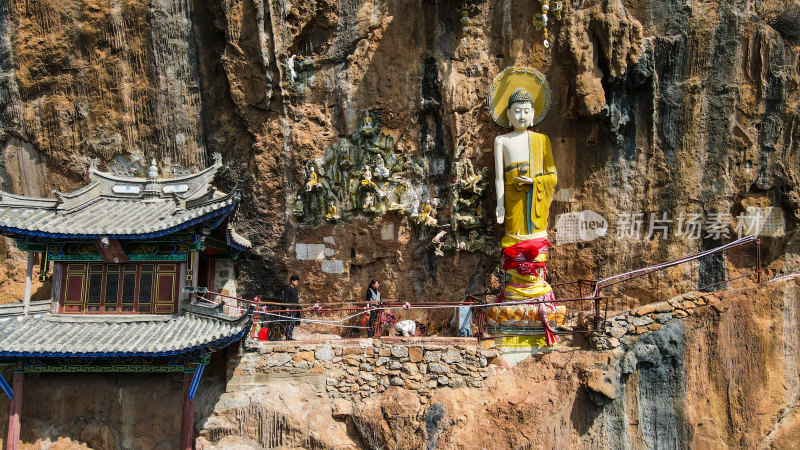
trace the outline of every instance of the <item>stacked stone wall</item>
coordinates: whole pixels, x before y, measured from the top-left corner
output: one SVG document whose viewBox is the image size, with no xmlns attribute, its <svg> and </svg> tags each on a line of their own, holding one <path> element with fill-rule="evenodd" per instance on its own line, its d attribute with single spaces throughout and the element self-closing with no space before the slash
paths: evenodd
<svg viewBox="0 0 800 450">
<path fill-rule="evenodd" d="M 228 377 L 243 376 L 259 376 L 263 379 L 279 379 L 284 377 L 305 378 L 310 377 L 319 381 L 320 389 L 324 377 L 324 388 L 330 397 L 357 400 L 378 394 L 393 386 L 399 386 L 416 392 L 424 400 L 428 399 L 436 389 L 447 387 L 482 388 L 488 375 L 488 364 L 501 354 L 498 349 L 485 347 L 495 345 L 492 340 L 479 345 L 476 340 L 455 338 L 445 339 L 406 340 L 394 339 L 370 339 L 293 344 L 286 342 L 270 342 L 260 343 L 240 358 L 232 358 L 229 362 Z"/>
<path fill-rule="evenodd" d="M 720 313 L 724 310 L 725 306 L 713 298 L 700 292 L 692 292 L 674 297 L 665 301 L 648 304 L 613 317 L 608 320 L 605 328 L 606 334 L 592 337 L 591 342 L 594 349 L 612 349 L 618 347 L 622 344 L 628 344 L 638 336 L 657 330 L 670 321 L 676 319 L 682 319 L 694 314 L 697 308 L 707 306 L 712 308 L 715 312 Z"/>
</svg>

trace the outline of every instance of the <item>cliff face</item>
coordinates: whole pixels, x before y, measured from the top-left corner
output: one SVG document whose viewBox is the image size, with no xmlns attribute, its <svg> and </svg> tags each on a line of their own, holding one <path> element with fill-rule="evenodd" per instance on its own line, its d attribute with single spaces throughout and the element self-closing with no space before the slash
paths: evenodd
<svg viewBox="0 0 800 450">
<path fill-rule="evenodd" d="M 726 448 L 789 448 L 800 438 L 800 397 L 798 319 L 800 311 L 800 286 L 796 281 L 776 282 L 759 289 L 734 290 L 704 297 L 709 305 L 696 308 L 692 317 L 669 320 L 656 330 L 624 340 L 620 346 L 608 352 L 569 347 L 528 359 L 508 372 L 491 364 L 485 389 L 445 388 L 420 396 L 416 390 L 394 386 L 377 397 L 353 404 L 352 410 L 337 409 L 338 399 L 331 414 L 351 426 L 351 440 L 371 448 Z M 265 445 L 265 441 L 246 429 L 259 429 L 253 413 L 235 428 L 221 426 L 247 409 L 230 400 L 250 396 L 250 408 L 260 405 L 264 411 L 295 418 L 303 409 L 297 404 L 316 401 L 308 396 L 294 398 L 290 388 L 274 389 L 284 393 L 279 406 L 270 405 L 269 398 L 278 396 L 251 389 L 225 394 L 201 434 L 212 441 L 240 439 Z M 281 445 L 294 446 L 330 427 L 335 427 L 338 422 L 314 420 L 314 427 L 299 436 L 293 435 L 303 428 L 290 420 Z M 326 446 L 353 445 L 346 441 L 326 442 Z"/>
<path fill-rule="evenodd" d="M 324 448 L 646 448 L 790 448 L 800 437 L 800 282 L 793 279 L 750 288 L 705 294 L 688 318 L 671 317 L 644 334 L 622 337 L 616 349 L 601 351 L 575 345 L 529 358 L 510 370 L 488 355 L 495 350 L 443 348 L 431 343 L 380 343 L 374 353 L 370 341 L 333 345 L 300 344 L 299 350 L 281 346 L 237 356 L 234 349 L 216 354 L 203 376 L 196 399 L 197 447 L 258 449 L 279 447 Z M 82 448 L 175 448 L 180 432 L 181 379 L 175 375 L 29 375 L 25 383 L 22 430 L 23 448 L 51 449 Z M 370 383 L 355 383 L 360 374 L 377 383 L 388 368 L 393 384 L 377 393 Z M 462 370 L 487 375 L 483 383 L 455 382 Z M 8 401 L 0 398 L 0 423 L 7 420 Z M 489 361 L 473 358 L 471 367 L 469 354 L 486 355 Z M 0 444 L 7 430 L 0 426 Z"/>
<path fill-rule="evenodd" d="M 739 214 L 770 216 L 763 253 L 770 274 L 793 272 L 800 266 L 798 230 L 800 215 L 800 56 L 797 3 L 766 1 L 657 2 L 584 0 L 565 3 L 563 18 L 550 24 L 552 47 L 546 50 L 533 22 L 540 3 L 515 1 L 375 0 L 266 1 L 8 0 L 0 3 L 0 173 L 5 191 L 39 196 L 80 187 L 91 158 L 99 158 L 101 168 L 136 175 L 155 157 L 166 174 L 206 165 L 212 152 L 222 152 L 227 167 L 218 183 L 226 190 L 242 179 L 244 199 L 236 224 L 256 245 L 239 273 L 244 296 L 277 295 L 289 272 L 301 274 L 303 301 L 360 298 L 369 278 L 382 280 L 384 296 L 406 300 L 459 300 L 467 292 L 497 287 L 499 229 L 490 222 L 494 209 L 492 141 L 501 131 L 488 116 L 484 102 L 490 81 L 507 65 L 536 67 L 546 75 L 554 92 L 549 115 L 535 129 L 550 136 L 560 177 L 550 221 L 555 246 L 548 268 L 556 281 L 612 274 L 718 245 L 728 239 L 713 231 L 714 222 L 735 237 Z M 788 283 L 762 291 L 734 291 L 724 313 L 712 309 L 678 320 L 610 352 L 562 349 L 497 376 L 487 390 L 442 391 L 423 404 L 415 396 L 390 393 L 349 420 L 344 413 L 327 423 L 344 445 L 360 445 L 368 438 L 402 447 L 475 445 L 640 447 L 656 441 L 668 446 L 786 446 L 798 440 L 798 286 Z M 85 382 L 77 378 L 49 388 L 31 381 L 27 443 L 37 439 L 139 448 L 173 446 L 178 430 L 174 420 L 139 421 L 147 406 L 120 397 L 50 408 L 62 389 Z M 242 440 L 268 445 L 285 434 L 285 445 L 336 445 L 308 436 L 302 408 L 290 420 L 276 412 L 284 400 L 268 397 L 262 410 L 233 410 L 230 426 Z M 643 304 L 718 280 L 721 271 L 747 268 L 753 261 L 740 257 L 708 261 L 644 282 L 626 301 Z M 25 257 L 5 243 L 1 247 L 0 302 L 20 296 Z M 134 399 L 160 394 L 179 408 L 177 380 L 165 380 L 162 391 L 121 379 Z M 201 416 L 209 416 L 224 386 L 219 372 L 206 387 Z M 595 211 L 605 235 L 581 233 L 580 211 Z M 662 220 L 664 212 L 671 228 L 649 235 L 651 217 Z M 699 236 L 683 227 L 691 217 L 700 218 Z M 359 188 L 369 166 L 376 188 Z M 623 227 L 641 212 L 642 229 Z M 309 410 L 328 412 L 317 397 Z M 4 423 L 8 404 L 0 402 L 0 423 Z M 461 17 L 470 17 L 469 30 L 464 32 Z"/>
<path fill-rule="evenodd" d="M 798 390 L 797 314 L 800 306 L 796 282 L 774 284 L 758 293 L 752 290 L 731 291 L 712 300 L 713 306 L 699 308 L 691 318 L 669 322 L 660 328 L 607 353 L 554 352 L 536 361 L 528 361 L 509 375 L 498 377 L 489 402 L 475 398 L 483 407 L 470 411 L 463 402 L 443 397 L 441 401 L 455 421 L 467 419 L 464 423 L 490 423 L 491 427 L 451 427 L 443 436 L 451 443 L 468 437 L 483 443 L 500 438 L 512 446 L 550 447 L 555 446 L 584 447 L 611 446 L 615 448 L 712 447 L 765 447 L 782 448 L 800 437 L 797 420 Z M 522 433 L 494 433 L 503 423 L 543 424 L 545 429 Z"/>
<path fill-rule="evenodd" d="M 508 65 L 539 68 L 550 81 L 553 93 L 551 112 L 535 130 L 551 136 L 560 177 L 550 223 L 558 237 L 551 265 L 554 278 L 596 277 L 718 245 L 720 235 L 704 238 L 712 220 L 721 218 L 732 235 L 740 212 L 775 214 L 776 229 L 766 241 L 767 260 L 777 272 L 797 267 L 798 169 L 798 86 L 797 7 L 776 2 L 730 1 L 683 3 L 593 1 L 567 2 L 562 20 L 550 20 L 551 48 L 546 50 L 532 20 L 541 7 L 535 2 L 387 1 L 229 2 L 5 1 L 0 7 L 0 134 L 4 189 L 30 195 L 47 195 L 50 189 L 68 190 L 80 186 L 90 158 L 100 158 L 102 167 L 135 174 L 150 157 L 158 160 L 163 172 L 205 165 L 211 152 L 222 152 L 229 167 L 220 184 L 245 183 L 245 200 L 238 224 L 257 245 L 241 276 L 246 295 L 277 294 L 289 271 L 304 274 L 304 295 L 310 299 L 358 297 L 369 278 L 384 279 L 385 296 L 412 300 L 426 298 L 459 299 L 465 292 L 495 286 L 497 228 L 489 220 L 495 204 L 491 187 L 462 188 L 470 173 L 492 179 L 492 140 L 501 130 L 490 121 L 484 103 L 491 78 Z M 592 240 L 557 220 L 560 214 L 588 210 L 599 213 L 609 225 L 605 236 Z M 377 155 L 383 158 L 388 177 L 371 193 L 350 189 L 368 165 L 379 176 Z M 702 215 L 703 231 L 697 240 L 675 235 L 677 224 L 692 214 Z M 644 213 L 641 239 L 619 240 L 627 214 Z M 650 212 L 673 221 L 665 241 L 658 232 L 648 238 Z M 328 235 L 328 253 L 304 257 L 296 244 L 321 244 Z M 319 187 L 308 186 L 312 165 L 319 175 Z M 430 220 L 414 213 L 431 206 Z M 701 283 L 676 274 L 674 282 Z M 462 15 L 470 18 L 468 31 L 463 31 Z M 365 119 L 375 127 L 365 132 Z"/>
</svg>

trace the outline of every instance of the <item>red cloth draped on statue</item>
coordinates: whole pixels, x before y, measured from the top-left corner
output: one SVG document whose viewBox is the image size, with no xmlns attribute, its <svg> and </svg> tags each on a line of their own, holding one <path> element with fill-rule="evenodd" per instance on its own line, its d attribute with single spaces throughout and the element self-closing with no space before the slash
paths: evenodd
<svg viewBox="0 0 800 450">
<path fill-rule="evenodd" d="M 537 270 L 545 268 L 545 261 L 535 261 L 540 254 L 546 254 L 548 250 L 553 245 L 545 238 L 541 238 L 522 241 L 503 249 L 504 261 L 503 268 L 505 271 L 514 270 L 520 275 L 527 275 L 536 274 Z M 555 311 L 555 306 L 550 302 L 555 302 L 555 297 L 551 291 L 538 299 L 544 302 L 536 304 L 539 318 L 543 326 L 545 333 L 545 340 L 547 345 L 550 346 L 560 341 L 548 319 L 548 315 L 550 311 Z M 504 301 L 505 284 L 499 296 L 498 301 Z"/>
<path fill-rule="evenodd" d="M 532 239 L 519 242 L 509 247 L 503 249 L 503 253 L 506 260 L 525 261 L 532 261 L 541 253 L 547 253 L 547 248 L 553 245 L 545 238 L 541 238 L 539 239 Z"/>
</svg>

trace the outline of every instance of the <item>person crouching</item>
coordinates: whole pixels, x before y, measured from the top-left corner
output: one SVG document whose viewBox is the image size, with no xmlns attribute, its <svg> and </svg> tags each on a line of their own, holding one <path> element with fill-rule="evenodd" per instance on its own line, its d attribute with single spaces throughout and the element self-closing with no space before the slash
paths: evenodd
<svg viewBox="0 0 800 450">
<path fill-rule="evenodd" d="M 401 333 L 404 337 L 419 336 L 423 336 L 425 332 L 425 325 L 419 322 L 411 320 L 402 320 L 404 321 L 397 322 L 394 326 L 397 331 Z"/>
</svg>

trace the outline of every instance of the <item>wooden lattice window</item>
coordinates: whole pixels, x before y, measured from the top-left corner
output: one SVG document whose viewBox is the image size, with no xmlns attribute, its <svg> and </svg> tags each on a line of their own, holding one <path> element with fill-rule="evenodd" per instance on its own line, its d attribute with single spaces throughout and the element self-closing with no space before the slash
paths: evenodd
<svg viewBox="0 0 800 450">
<path fill-rule="evenodd" d="M 105 292 L 104 303 L 110 305 L 116 305 L 118 302 L 120 275 L 120 266 L 116 264 L 111 264 L 106 266 L 107 267 L 105 287 Z"/>
<path fill-rule="evenodd" d="M 179 278 L 180 264 L 129 263 L 124 265 L 116 264 L 78 264 L 68 263 L 66 267 L 66 273 L 62 281 L 61 311 L 65 313 L 145 313 L 168 314 L 177 312 L 179 293 Z"/>
</svg>

